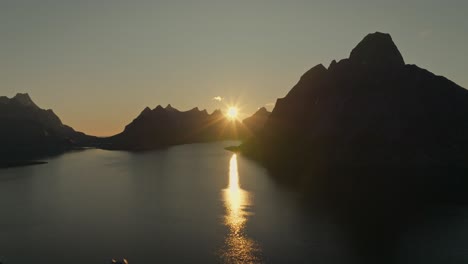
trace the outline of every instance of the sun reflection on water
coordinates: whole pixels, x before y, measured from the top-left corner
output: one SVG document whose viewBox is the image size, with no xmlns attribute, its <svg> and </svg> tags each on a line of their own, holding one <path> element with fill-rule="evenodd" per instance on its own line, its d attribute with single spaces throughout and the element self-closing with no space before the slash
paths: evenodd
<svg viewBox="0 0 468 264">
<path fill-rule="evenodd" d="M 252 204 L 250 193 L 240 188 L 237 160 L 237 155 L 233 154 L 230 160 L 229 169 L 229 187 L 223 190 L 223 196 L 226 209 L 225 224 L 229 229 L 222 254 L 223 259 L 225 263 L 261 263 L 261 250 L 257 243 L 251 239 L 247 237 L 244 230 L 248 219 L 249 213 L 247 210 Z"/>
</svg>

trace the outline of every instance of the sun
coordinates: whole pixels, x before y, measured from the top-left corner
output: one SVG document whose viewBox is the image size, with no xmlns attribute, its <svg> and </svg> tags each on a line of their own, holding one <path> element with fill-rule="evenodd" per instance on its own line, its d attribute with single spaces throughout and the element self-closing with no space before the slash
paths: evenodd
<svg viewBox="0 0 468 264">
<path fill-rule="evenodd" d="M 232 120 L 236 119 L 238 115 L 238 109 L 235 107 L 229 107 L 226 114 L 227 117 Z"/>
</svg>

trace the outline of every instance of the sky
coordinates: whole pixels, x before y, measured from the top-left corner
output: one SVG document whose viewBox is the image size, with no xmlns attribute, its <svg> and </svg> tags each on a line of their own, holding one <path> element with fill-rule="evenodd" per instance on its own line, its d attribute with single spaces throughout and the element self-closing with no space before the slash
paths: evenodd
<svg viewBox="0 0 468 264">
<path fill-rule="evenodd" d="M 347 58 L 350 52 L 366 34 L 378 31 L 390 33 L 408 64 L 415 64 L 436 74 L 445 76 L 463 87 L 468 88 L 468 0 L 410 0 L 406 1 L 360 0 L 287 0 L 163 0 L 0 0 L 0 95 L 13 96 L 19 92 L 27 92 L 40 107 L 54 110 L 64 123 L 91 135 L 108 136 L 121 132 L 144 108 L 170 104 L 183 111 L 196 107 L 210 111 L 219 108 L 224 110 L 228 104 L 237 104 L 244 118 L 263 106 L 271 110 L 277 98 L 284 97 L 305 71 L 320 63 L 328 67 L 331 60 Z"/>
</svg>

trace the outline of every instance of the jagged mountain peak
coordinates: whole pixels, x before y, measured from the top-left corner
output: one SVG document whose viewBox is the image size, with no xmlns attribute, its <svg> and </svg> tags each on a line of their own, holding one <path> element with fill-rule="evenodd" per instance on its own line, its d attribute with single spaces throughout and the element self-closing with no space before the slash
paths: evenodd
<svg viewBox="0 0 468 264">
<path fill-rule="evenodd" d="M 11 99 L 18 103 L 24 106 L 27 106 L 38 107 L 32 100 L 28 93 L 18 93 Z"/>
<path fill-rule="evenodd" d="M 367 35 L 356 47 L 352 50 L 349 58 L 351 62 L 358 64 L 362 64 L 376 66 L 401 66 L 405 65 L 404 60 L 400 52 L 397 47 L 393 41 L 391 35 L 386 33 L 376 32 Z"/>
<path fill-rule="evenodd" d="M 258 109 L 254 114 L 255 115 L 259 114 L 263 114 L 270 113 L 265 107 L 262 107 Z"/>
<path fill-rule="evenodd" d="M 195 107 L 191 109 L 187 112 L 200 112 L 200 111 L 198 107 Z"/>
<path fill-rule="evenodd" d="M 31 98 L 28 93 L 18 93 L 12 98 L 21 99 L 23 99 L 30 100 L 31 102 Z"/>
<path fill-rule="evenodd" d="M 165 108 L 160 105 L 158 105 L 152 110 L 156 112 L 162 111 L 165 111 Z"/>
<path fill-rule="evenodd" d="M 170 111 L 177 111 L 178 113 L 179 110 L 171 106 L 173 105 L 169 104 L 165 107 L 165 110 Z"/>
<path fill-rule="evenodd" d="M 220 109 L 216 109 L 212 112 L 211 116 L 212 114 L 212 116 L 223 115 L 222 111 Z"/>
<path fill-rule="evenodd" d="M 301 76 L 301 80 L 311 79 L 318 75 L 322 74 L 328 70 L 321 64 L 319 64 L 313 67 Z"/>
<path fill-rule="evenodd" d="M 367 35 L 351 53 L 350 58 L 332 62 L 327 70 L 320 64 L 307 72 L 283 99 L 278 99 L 273 112 L 257 135 L 240 147 L 243 153 L 259 160 L 282 180 L 290 180 L 292 184 L 303 189 L 309 185 L 311 191 L 324 196 L 325 200 L 335 199 L 347 205 L 352 198 L 360 208 L 363 201 L 401 203 L 454 199 L 458 202 L 466 192 L 468 167 L 466 161 L 468 150 L 468 124 L 466 120 L 468 113 L 468 91 L 445 78 L 411 65 L 406 65 L 390 35 L 378 32 Z M 403 197 L 398 201 L 394 201 L 393 197 Z"/>
<path fill-rule="evenodd" d="M 151 109 L 149 107 L 145 107 L 145 109 L 141 112 L 139 116 L 145 115 L 151 113 Z"/>
</svg>

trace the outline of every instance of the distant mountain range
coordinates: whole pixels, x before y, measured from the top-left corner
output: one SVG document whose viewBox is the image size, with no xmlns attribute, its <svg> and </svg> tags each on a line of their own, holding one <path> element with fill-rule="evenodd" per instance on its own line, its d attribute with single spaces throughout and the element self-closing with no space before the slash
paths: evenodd
<svg viewBox="0 0 468 264">
<path fill-rule="evenodd" d="M 152 110 L 148 107 L 143 110 L 139 116 L 126 126 L 123 132 L 104 140 L 104 147 L 110 149 L 133 150 L 145 150 L 152 149 L 174 145 L 201 142 L 236 139 L 242 139 L 250 136 L 258 130 L 258 127 L 263 125 L 266 119 L 256 119 L 258 116 L 267 114 L 263 110 L 254 114 L 253 116 L 247 119 L 247 125 L 237 119 L 231 120 L 227 118 L 219 109 L 210 114 L 205 110 L 201 110 L 194 108 L 188 111 L 180 111 L 169 105 L 165 107 L 158 106 Z"/>
<path fill-rule="evenodd" d="M 284 180 L 303 187 L 308 186 L 320 192 L 334 193 L 329 198 L 345 197 L 350 200 L 368 197 L 382 197 L 388 200 L 411 196 L 421 199 L 459 195 L 465 192 L 468 172 L 468 91 L 449 80 L 413 65 L 406 65 L 390 34 L 377 33 L 367 35 L 352 51 L 349 58 L 332 62 L 328 68 L 320 64 L 306 72 L 284 98 L 278 99 L 275 107 L 262 130 L 240 147 L 243 153 L 259 160 Z M 365 193 L 374 193 L 369 196 Z"/>
<path fill-rule="evenodd" d="M 148 107 L 143 110 L 139 116 L 126 126 L 123 132 L 106 139 L 106 148 L 112 149 L 135 150 L 143 150 L 159 148 L 173 145 L 216 140 L 239 138 L 243 131 L 243 127 L 239 121 L 235 120 L 233 121 L 227 120 L 223 113 L 218 110 L 209 115 L 206 110 L 201 110 L 194 108 L 188 111 L 180 111 L 169 105 L 166 107 L 158 106 L 152 110 Z"/>
<path fill-rule="evenodd" d="M 138 117 L 125 127 L 123 132 L 109 138 L 101 138 L 89 136 L 63 124 L 58 116 L 51 110 L 43 110 L 33 102 L 28 94 L 18 94 L 12 98 L 0 97 L 0 161 L 11 161 L 40 158 L 46 155 L 58 154 L 75 148 L 90 147 L 125 150 L 147 150 L 181 144 L 231 139 L 242 139 L 253 135 L 264 123 L 269 112 L 262 108 L 251 117 L 246 119 L 246 126 L 240 120 L 230 120 L 218 109 L 209 115 L 206 110 L 193 109 L 188 111 L 180 111 L 169 105 L 164 108 L 159 106 L 154 109 L 145 108 Z"/>
<path fill-rule="evenodd" d="M 95 144 L 97 139 L 96 137 L 89 136 L 77 131 L 61 122 L 60 118 L 51 110 L 45 110 L 40 108 L 33 102 L 28 94 L 18 94 L 11 99 L 4 96 L 0 97 L 0 158 L 4 160 L 7 159 L 11 160 L 29 158 L 33 158 L 62 152 L 78 146 L 85 146 Z"/>
</svg>

